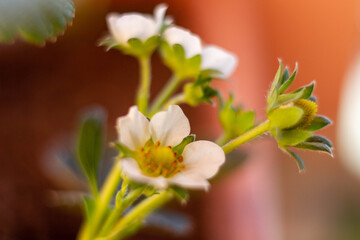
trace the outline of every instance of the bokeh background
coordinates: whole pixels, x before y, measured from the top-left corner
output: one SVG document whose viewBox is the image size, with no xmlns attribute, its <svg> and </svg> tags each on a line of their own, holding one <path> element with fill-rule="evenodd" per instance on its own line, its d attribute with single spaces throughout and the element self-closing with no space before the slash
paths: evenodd
<svg viewBox="0 0 360 240">
<path fill-rule="evenodd" d="M 190 217 L 193 227 L 189 234 L 178 236 L 165 231 L 146 228 L 133 239 L 172 239 L 297 240 L 360 240 L 360 178 L 346 167 L 339 141 L 339 126 L 342 98 L 346 81 L 352 78 L 351 71 L 360 47 L 360 1 L 354 0 L 273 1 L 200 0 L 194 1 L 185 0 L 181 1 L 165 1 L 169 6 L 168 13 L 174 17 L 176 23 L 200 35 L 205 43 L 217 44 L 237 54 L 240 64 L 229 82 L 215 82 L 224 92 L 231 90 L 236 93 L 236 101 L 245 107 L 256 109 L 258 121 L 264 117 L 265 95 L 277 68 L 279 58 L 292 69 L 299 62 L 299 73 L 293 88 L 304 85 L 315 79 L 317 83 L 315 93 L 319 101 L 319 114 L 329 116 L 335 123 L 320 133 L 333 141 L 335 148 L 335 158 L 319 153 L 302 153 L 307 169 L 305 173 L 299 174 L 295 162 L 278 150 L 274 141 L 266 137 L 242 148 L 249 157 L 241 166 L 215 182 L 209 193 L 193 192 L 190 203 L 183 207 L 174 202 L 168 208 L 177 210 Z M 74 204 L 55 205 L 51 203 L 51 190 L 66 190 L 83 189 L 81 185 L 66 178 L 61 181 L 56 180 L 56 174 L 50 166 L 54 160 L 51 154 L 54 146 L 72 144 L 79 114 L 84 108 L 95 105 L 102 105 L 108 112 L 108 141 L 114 140 L 116 136 L 114 125 L 117 117 L 126 114 L 128 108 L 132 105 L 138 76 L 138 66 L 135 60 L 114 50 L 107 52 L 96 44 L 106 31 L 105 15 L 112 11 L 124 12 L 135 11 L 150 13 L 160 1 L 146 0 L 121 0 L 115 1 L 75 0 L 76 14 L 72 26 L 54 43 L 49 43 L 44 47 L 36 47 L 20 41 L 12 45 L 0 44 L 0 239 L 74 239 L 81 222 L 81 210 Z M 216 116 L 216 109 L 210 106 L 201 106 L 194 110 L 183 106 L 192 123 L 192 132 L 197 134 L 199 138 L 216 138 L 220 129 Z M 153 93 L 158 92 L 170 74 L 156 54 L 153 58 Z M 352 142 L 354 147 L 360 146 L 360 142 Z M 353 100 L 354 108 L 360 103 Z"/>
</svg>

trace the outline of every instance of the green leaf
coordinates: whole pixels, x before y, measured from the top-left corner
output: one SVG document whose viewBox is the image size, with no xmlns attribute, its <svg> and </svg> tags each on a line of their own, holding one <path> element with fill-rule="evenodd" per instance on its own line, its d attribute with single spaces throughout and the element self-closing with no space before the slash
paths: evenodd
<svg viewBox="0 0 360 240">
<path fill-rule="evenodd" d="M 18 37 L 19 37 L 28 42 L 39 45 L 44 45 L 47 40 L 55 40 L 57 36 L 65 31 L 67 24 L 71 22 L 74 16 L 75 9 L 74 8 L 74 3 L 70 0 L 33 0 L 29 1 L 25 0 L 0 0 L 0 42 L 6 42 L 11 43 Z"/>
<path fill-rule="evenodd" d="M 77 153 L 79 161 L 89 181 L 91 187 L 94 193 L 97 191 L 97 175 L 98 167 L 101 156 L 103 144 L 104 136 L 104 132 L 106 119 L 105 112 L 100 108 L 96 108 L 87 112 L 84 116 L 81 122 L 78 135 L 77 149 Z"/>
<path fill-rule="evenodd" d="M 294 130 L 289 130 L 277 131 L 277 134 L 275 138 L 277 139 L 278 143 L 281 147 L 284 146 L 293 146 L 298 144 L 304 141 L 308 138 L 312 136 L 311 133 L 301 129 L 292 129 Z"/>
<path fill-rule="evenodd" d="M 318 116 L 315 116 L 307 129 L 309 131 L 315 131 L 320 129 L 330 124 L 331 124 L 331 120 L 324 116 L 316 115 Z"/>
<path fill-rule="evenodd" d="M 290 106 L 292 107 L 281 107 L 276 109 L 272 111 L 268 114 L 268 119 L 270 120 L 271 126 L 272 127 L 276 127 L 280 129 L 290 128 L 291 127 L 297 124 L 301 119 L 304 113 L 304 112 L 301 108 L 294 106 Z"/>
<path fill-rule="evenodd" d="M 293 147 L 304 149 L 316 151 L 322 151 L 327 153 L 333 156 L 332 153 L 332 149 L 327 145 L 322 143 L 314 142 L 304 142 L 300 143 Z"/>
<path fill-rule="evenodd" d="M 304 170 L 305 169 L 305 165 L 303 161 L 299 155 L 294 152 L 289 150 L 290 149 L 285 149 L 285 151 L 289 153 L 296 161 L 300 172 Z"/>
<path fill-rule="evenodd" d="M 195 139 L 195 135 L 190 135 L 186 137 L 185 137 L 180 144 L 179 144 L 173 148 L 174 151 L 178 153 L 178 155 L 181 155 L 186 145 L 194 141 Z"/>
<path fill-rule="evenodd" d="M 282 62 L 280 59 L 278 59 L 279 63 L 279 67 L 276 73 L 272 84 L 269 92 L 267 100 L 268 104 L 270 104 L 272 102 L 274 97 L 276 98 L 278 94 L 278 90 L 279 84 L 281 80 L 282 71 L 283 67 Z"/>
<path fill-rule="evenodd" d="M 291 76 L 284 82 L 282 84 L 279 90 L 279 94 L 281 94 L 285 92 L 293 82 L 295 79 L 297 72 L 298 68 L 298 64 L 296 62 L 295 68 Z"/>
<path fill-rule="evenodd" d="M 306 142 L 308 142 L 321 143 L 326 145 L 330 147 L 331 149 L 332 147 L 332 146 L 331 142 L 327 139 L 321 136 L 313 136 L 311 137 L 307 139 L 306 138 Z"/>
<path fill-rule="evenodd" d="M 88 222 L 90 222 L 92 221 L 93 213 L 94 213 L 96 204 L 94 199 L 90 197 L 85 196 L 84 199 L 84 206 L 85 216 Z"/>
<path fill-rule="evenodd" d="M 185 202 L 186 204 L 186 202 L 189 198 L 189 194 L 187 190 L 179 187 L 177 186 L 172 186 L 170 189 L 179 200 L 184 203 Z"/>
<path fill-rule="evenodd" d="M 312 82 L 310 85 L 306 86 L 296 90 L 296 91 L 292 92 L 295 93 L 302 92 L 302 96 L 299 98 L 303 99 L 307 99 L 311 97 L 313 91 L 315 86 L 315 82 Z"/>
<path fill-rule="evenodd" d="M 281 79 L 279 83 L 279 87 L 280 86 L 289 79 L 289 71 L 288 67 L 285 67 L 285 69 L 282 75 Z"/>
</svg>

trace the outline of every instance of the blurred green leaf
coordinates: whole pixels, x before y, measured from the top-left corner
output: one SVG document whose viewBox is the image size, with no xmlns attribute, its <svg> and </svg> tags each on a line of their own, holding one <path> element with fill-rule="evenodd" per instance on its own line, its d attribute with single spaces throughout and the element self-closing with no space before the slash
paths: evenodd
<svg viewBox="0 0 360 240">
<path fill-rule="evenodd" d="M 78 137 L 77 149 L 78 157 L 80 163 L 89 181 L 92 191 L 96 196 L 97 190 L 97 173 L 102 151 L 104 138 L 104 132 L 106 119 L 105 112 L 100 108 L 95 108 L 85 113 L 83 119 L 81 122 Z"/>
<path fill-rule="evenodd" d="M 304 112 L 301 108 L 294 106 L 290 106 L 292 107 L 286 107 L 278 108 L 272 111 L 268 114 L 268 119 L 270 120 L 271 126 L 272 127 L 276 127 L 280 129 L 290 128 L 291 127 L 297 124 L 302 117 L 304 113 Z"/>
<path fill-rule="evenodd" d="M 92 220 L 92 219 L 96 204 L 94 199 L 90 197 L 86 196 L 84 198 L 84 204 L 85 216 L 88 222 L 91 222 Z"/>
<path fill-rule="evenodd" d="M 47 40 L 56 40 L 57 36 L 65 31 L 67 24 L 71 22 L 74 16 L 75 9 L 74 4 L 71 0 L 0 0 L 0 42 L 6 42 L 11 43 L 18 37 L 19 37 L 28 42 L 39 45 L 44 45 Z"/>
<path fill-rule="evenodd" d="M 318 116 L 314 116 L 314 117 L 307 129 L 309 131 L 315 131 L 320 129 L 330 124 L 331 124 L 331 120 L 324 116 L 316 115 Z"/>
</svg>

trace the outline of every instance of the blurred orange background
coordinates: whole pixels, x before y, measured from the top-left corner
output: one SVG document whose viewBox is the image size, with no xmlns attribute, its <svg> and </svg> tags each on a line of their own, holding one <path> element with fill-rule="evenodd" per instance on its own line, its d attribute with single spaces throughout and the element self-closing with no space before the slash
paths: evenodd
<svg viewBox="0 0 360 240">
<path fill-rule="evenodd" d="M 194 230 L 189 236 L 179 237 L 143 232 L 133 239 L 224 239 L 261 240 L 302 239 L 311 240 L 360 239 L 360 203 L 359 180 L 346 171 L 337 152 L 336 123 L 341 91 L 346 74 L 359 49 L 360 2 L 349 0 L 281 1 L 188 0 L 184 1 L 166 1 L 169 6 L 168 13 L 175 17 L 175 23 L 201 36 L 204 42 L 216 44 L 237 54 L 239 58 L 239 66 L 230 81 L 215 83 L 225 92 L 231 90 L 236 93 L 236 101 L 247 108 L 256 108 L 258 121 L 264 118 L 265 95 L 278 66 L 277 57 L 292 69 L 299 62 L 299 73 L 293 88 L 307 84 L 316 79 L 315 93 L 319 101 L 319 113 L 330 117 L 335 123 L 320 133 L 333 141 L 335 148 L 335 158 L 315 153 L 302 152 L 307 169 L 304 174 L 299 174 L 295 162 L 279 151 L 273 140 L 264 138 L 245 148 L 250 156 L 244 165 L 214 185 L 209 193 L 195 193 L 194 201 L 185 207 L 174 207 L 188 213 L 194 213 Z M 108 141 L 116 138 L 114 126 L 117 117 L 125 114 L 132 104 L 138 76 L 136 61 L 115 51 L 106 52 L 95 45 L 106 32 L 105 15 L 112 11 L 124 12 L 133 11 L 150 13 L 159 1 L 134 0 L 130 1 L 77 1 L 76 3 L 76 16 L 72 25 L 58 41 L 40 48 L 19 42 L 13 45 L 0 45 L 0 122 L 1 126 L 0 161 L 0 239 L 73 239 L 80 224 L 80 212 L 72 209 L 56 208 L 47 205 L 46 196 L 48 189 L 65 189 L 70 187 L 55 183 L 44 172 L 41 166 L 50 143 L 74 131 L 79 111 L 88 105 L 99 104 L 108 109 Z M 192 123 L 192 132 L 203 138 L 216 138 L 220 129 L 216 116 L 216 110 L 209 106 L 202 106 L 197 109 L 184 108 Z M 158 91 L 171 73 L 162 65 L 158 56 L 153 57 L 153 94 Z"/>
</svg>

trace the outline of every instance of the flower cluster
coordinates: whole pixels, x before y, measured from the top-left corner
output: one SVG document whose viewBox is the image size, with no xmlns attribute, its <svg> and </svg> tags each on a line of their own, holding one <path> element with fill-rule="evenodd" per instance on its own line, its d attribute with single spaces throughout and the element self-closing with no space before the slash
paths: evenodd
<svg viewBox="0 0 360 240">
<path fill-rule="evenodd" d="M 225 79 L 231 75 L 237 64 L 237 57 L 233 54 L 219 47 L 212 45 L 203 46 L 200 38 L 188 30 L 173 24 L 171 18 L 165 18 L 165 13 L 168 6 L 161 4 L 155 8 L 153 16 L 147 14 L 131 13 L 120 14 L 112 13 L 108 15 L 107 20 L 111 35 L 102 43 L 111 47 L 117 47 L 127 54 L 136 56 L 147 55 L 153 52 L 156 47 L 160 46 L 162 55 L 164 61 L 175 73 L 183 78 L 191 77 L 195 77 L 200 73 L 205 73 L 214 78 Z"/>
</svg>

